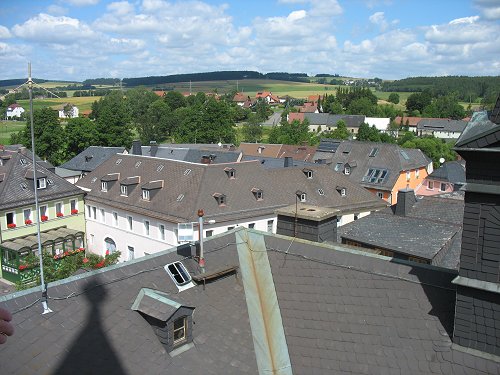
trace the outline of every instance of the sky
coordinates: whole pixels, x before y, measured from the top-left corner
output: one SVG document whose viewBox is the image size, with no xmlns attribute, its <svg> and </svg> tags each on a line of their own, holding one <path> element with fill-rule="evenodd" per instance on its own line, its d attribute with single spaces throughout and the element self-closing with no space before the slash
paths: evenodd
<svg viewBox="0 0 500 375">
<path fill-rule="evenodd" d="M 218 0 L 193 1 L 145 0 L 113 1 L 99 0 L 0 0 L 0 79 L 27 78 L 27 65 L 31 61 L 33 77 L 54 80 L 80 81 L 90 78 L 123 78 L 231 70 L 254 70 L 262 73 L 275 72 L 304 73 L 311 75 L 326 73 L 352 77 L 394 79 L 416 76 L 470 75 L 500 75 L 500 0 Z"/>
</svg>

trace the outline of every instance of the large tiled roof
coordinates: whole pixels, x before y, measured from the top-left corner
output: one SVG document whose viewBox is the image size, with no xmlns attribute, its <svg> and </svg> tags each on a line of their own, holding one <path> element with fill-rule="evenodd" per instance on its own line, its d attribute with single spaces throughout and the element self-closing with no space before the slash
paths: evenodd
<svg viewBox="0 0 500 375">
<path fill-rule="evenodd" d="M 160 145 L 160 146 L 153 148 L 150 146 L 141 146 L 142 154 L 144 156 L 151 156 L 160 158 L 184 161 L 195 163 L 201 163 L 204 156 L 211 157 L 211 163 L 221 163 L 236 162 L 240 157 L 240 153 L 235 151 L 209 150 L 205 150 L 197 148 L 187 148 L 164 146 Z M 133 153 L 131 148 L 130 153 Z"/>
<path fill-rule="evenodd" d="M 249 156 L 243 156 L 241 160 L 242 161 L 258 160 L 264 168 L 283 168 L 287 162 L 284 158 L 261 157 L 248 155 Z M 310 162 L 299 160 L 292 160 L 293 166 L 303 167 L 312 165 L 316 164 L 314 162 Z"/>
<path fill-rule="evenodd" d="M 319 125 L 331 127 L 335 127 L 340 120 L 343 120 L 348 128 L 358 128 L 365 120 L 365 116 L 361 115 L 340 115 L 325 113 L 305 113 L 303 118 L 308 120 L 310 125 Z"/>
<path fill-rule="evenodd" d="M 126 151 L 125 147 L 110 147 L 94 146 L 90 146 L 73 158 L 60 166 L 62 168 L 79 171 L 90 172 L 96 168 L 102 163 L 108 159 L 113 155 Z"/>
<path fill-rule="evenodd" d="M 297 167 L 269 170 L 262 167 L 260 161 L 218 164 L 198 164 L 132 155 L 115 155 L 93 172 L 78 181 L 77 185 L 87 191 L 87 199 L 105 203 L 147 215 L 157 216 L 169 221 L 180 222 L 197 220 L 197 209 L 203 208 L 206 214 L 220 222 L 252 217 L 262 214 L 272 214 L 275 209 L 295 203 L 296 191 L 300 190 L 306 193 L 308 204 L 345 209 L 352 207 L 372 209 L 385 207 L 385 203 L 361 187 L 323 165 L 316 165 L 309 167 L 313 172 L 313 178 L 308 178 L 302 168 Z M 130 192 L 127 197 L 121 195 L 119 183 L 108 186 L 108 192 L 101 191 L 101 178 L 112 173 L 120 173 L 119 182 L 130 176 L 140 176 L 139 186 L 151 181 L 164 180 L 164 186 L 148 202 L 142 199 L 140 186 Z M 347 195 L 343 197 L 334 189 L 338 184 L 347 188 Z M 225 205 L 219 205 L 213 194 L 221 194 L 226 196 Z M 251 189 L 261 189 L 264 196 L 262 200 L 257 200 Z M 234 169 L 235 179 L 229 175 L 228 168 Z M 323 189 L 323 196 L 317 191 Z"/>
<path fill-rule="evenodd" d="M 357 182 L 366 187 L 373 187 L 379 189 L 392 189 L 398 178 L 400 173 L 404 171 L 419 168 L 426 167 L 431 161 L 420 149 L 404 149 L 394 144 L 372 142 L 329 140 L 319 146 L 316 154 L 314 160 L 326 159 L 334 168 L 339 163 L 343 163 L 338 172 L 343 172 L 343 167 L 347 162 L 352 167 L 349 178 Z M 363 178 L 370 168 L 379 169 L 385 169 L 388 171 L 386 179 L 378 184 L 363 181 Z M 374 156 L 369 156 L 376 148 L 377 150 Z"/>
<path fill-rule="evenodd" d="M 443 181 L 447 181 L 453 183 L 465 183 L 466 178 L 465 171 L 465 166 L 463 162 L 455 161 L 449 161 L 451 162 L 446 162 L 442 164 L 439 168 L 433 171 L 428 177 L 429 178 Z"/>
<path fill-rule="evenodd" d="M 163 269 L 164 264 L 183 259 L 174 252 L 167 251 L 51 284 L 48 289 L 50 313 L 41 316 L 40 290 L 34 289 L 0 297 L 0 304 L 14 313 L 15 335 L 0 347 L 0 372 L 7 374 L 81 374 L 85 373 L 128 374 L 255 374 L 267 364 L 255 354 L 263 349 L 258 345 L 265 340 L 252 323 L 259 318 L 249 312 L 247 301 L 261 291 L 246 288 L 248 280 L 243 272 L 180 292 Z M 286 340 L 277 342 L 277 348 L 289 358 L 289 368 L 293 374 L 334 374 L 338 373 L 375 374 L 496 374 L 500 372 L 500 364 L 488 359 L 462 352 L 450 341 L 455 303 L 455 287 L 450 281 L 457 274 L 430 267 L 391 262 L 383 257 L 364 255 L 340 246 L 329 247 L 302 240 L 250 231 L 240 230 L 211 238 L 205 242 L 207 271 L 215 265 L 239 265 L 242 270 L 247 261 L 239 256 L 240 252 L 263 254 L 268 259 L 269 269 L 259 271 L 271 277 L 272 284 L 266 285 L 266 290 L 274 290 L 277 302 L 271 309 L 280 316 L 279 327 L 269 327 L 273 332 L 282 326 Z M 141 315 L 130 308 L 143 287 L 167 294 L 169 299 L 183 305 L 194 307 L 193 347 L 175 356 L 167 354 L 151 327 Z"/>
<path fill-rule="evenodd" d="M 417 124 L 417 130 L 421 130 L 423 131 L 427 130 L 432 131 L 459 132 L 461 132 L 466 128 L 467 122 L 462 120 L 444 119 L 425 118 L 420 120 Z"/>
<path fill-rule="evenodd" d="M 0 156 L 3 160 L 0 170 L 0 174 L 3 178 L 0 184 L 0 210 L 2 210 L 34 204 L 33 171 L 33 166 L 32 159 L 27 155 L 16 152 L 1 151 Z M 82 191 L 64 179 L 47 169 L 37 163 L 37 176 L 45 176 L 47 183 L 46 188 L 37 190 L 40 203 L 56 199 L 83 194 Z"/>
<path fill-rule="evenodd" d="M 240 143 L 239 149 L 243 154 L 245 156 L 280 158 L 291 157 L 295 160 L 302 161 L 312 161 L 317 148 L 313 146 L 303 145 L 271 144 L 257 143 Z"/>
</svg>

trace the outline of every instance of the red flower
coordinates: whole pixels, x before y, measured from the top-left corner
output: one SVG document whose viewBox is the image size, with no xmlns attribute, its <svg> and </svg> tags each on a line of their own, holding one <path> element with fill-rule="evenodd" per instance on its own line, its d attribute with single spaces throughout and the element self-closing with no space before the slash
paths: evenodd
<svg viewBox="0 0 500 375">
<path fill-rule="evenodd" d="M 16 228 L 16 224 L 12 223 L 8 224 L 7 223 L 7 227 L 10 229 Z"/>
<path fill-rule="evenodd" d="M 83 257 L 83 263 L 85 264 L 89 262 L 89 259 L 85 257 L 84 259 Z"/>
<path fill-rule="evenodd" d="M 77 214 L 78 214 L 78 210 L 76 209 L 72 209 L 71 212 L 72 215 Z"/>
<path fill-rule="evenodd" d="M 71 254 L 67 251 L 66 251 L 62 254 L 65 256 L 67 256 Z"/>
<path fill-rule="evenodd" d="M 47 221 L 48 220 L 48 216 L 44 215 L 41 216 L 41 221 Z"/>
<path fill-rule="evenodd" d="M 106 250 L 105 255 L 108 256 L 110 254 L 109 250 Z"/>
<path fill-rule="evenodd" d="M 81 247 L 77 250 L 80 252 L 82 252 L 86 250 L 82 247 Z"/>
<path fill-rule="evenodd" d="M 25 220 L 25 225 L 31 225 L 32 224 L 32 220 L 28 219 Z"/>
<path fill-rule="evenodd" d="M 61 212 L 57 212 L 56 215 L 58 217 L 62 217 L 65 215 Z"/>
<path fill-rule="evenodd" d="M 23 270 L 29 267 L 26 266 L 28 265 L 19 265 L 19 270 Z"/>
<path fill-rule="evenodd" d="M 53 258 L 54 259 L 56 260 L 60 257 L 58 255 L 54 255 Z"/>
<path fill-rule="evenodd" d="M 101 268 L 103 267 L 105 263 L 104 264 L 104 260 L 100 261 L 102 262 L 97 263 L 94 267 L 96 269 Z"/>
</svg>

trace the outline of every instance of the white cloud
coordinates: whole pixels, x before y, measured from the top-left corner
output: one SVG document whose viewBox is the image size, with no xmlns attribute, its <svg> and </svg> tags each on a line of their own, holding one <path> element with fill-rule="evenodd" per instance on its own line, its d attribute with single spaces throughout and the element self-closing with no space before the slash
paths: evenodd
<svg viewBox="0 0 500 375">
<path fill-rule="evenodd" d="M 492 36 L 499 35 L 500 29 L 499 25 L 485 24 L 478 22 L 479 18 L 477 15 L 472 17 L 469 17 L 452 20 L 448 24 L 440 25 L 433 25 L 429 27 L 425 33 L 425 39 L 432 43 L 457 44 L 477 43 L 491 39 Z"/>
<path fill-rule="evenodd" d="M 11 37 L 11 34 L 8 28 L 4 26 L 0 25 L 0 39 L 6 39 Z"/>
<path fill-rule="evenodd" d="M 337 0 L 310 0 L 311 4 L 311 8 L 310 13 L 312 16 L 327 17 L 337 16 L 343 13 L 343 9 L 339 4 Z"/>
<path fill-rule="evenodd" d="M 478 8 L 481 12 L 483 17 L 488 20 L 496 20 L 500 19 L 500 2 L 497 0 L 476 0 L 474 1 L 476 8 Z"/>
<path fill-rule="evenodd" d="M 12 33 L 17 37 L 27 40 L 44 43 L 80 43 L 84 40 L 92 39 L 97 37 L 96 33 L 87 25 L 81 22 L 77 19 L 63 16 L 59 17 L 55 17 L 50 15 L 41 13 L 25 22 L 21 25 L 16 24 L 12 29 Z"/>
<path fill-rule="evenodd" d="M 87 6 L 94 5 L 98 4 L 100 0 L 65 0 L 64 3 L 67 3 L 76 6 Z"/>
<path fill-rule="evenodd" d="M 54 16 L 61 16 L 67 14 L 68 11 L 69 10 L 61 6 L 54 4 L 53 4 L 48 7 L 47 8 L 47 13 Z"/>
<path fill-rule="evenodd" d="M 115 2 L 111 3 L 107 6 L 107 10 L 111 13 L 119 17 L 127 16 L 133 13 L 134 11 L 134 6 L 128 2 L 126 1 L 121 1 L 119 2 Z"/>
</svg>

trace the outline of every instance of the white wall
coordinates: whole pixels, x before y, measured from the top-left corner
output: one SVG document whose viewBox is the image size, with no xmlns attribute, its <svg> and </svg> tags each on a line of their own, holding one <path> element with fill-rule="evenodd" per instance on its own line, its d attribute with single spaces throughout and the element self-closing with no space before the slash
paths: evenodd
<svg viewBox="0 0 500 375">
<path fill-rule="evenodd" d="M 387 130 L 390 123 L 390 118 L 379 118 L 365 117 L 365 123 L 367 123 L 371 128 L 371 126 L 375 126 L 377 130 L 385 132 Z"/>
</svg>

